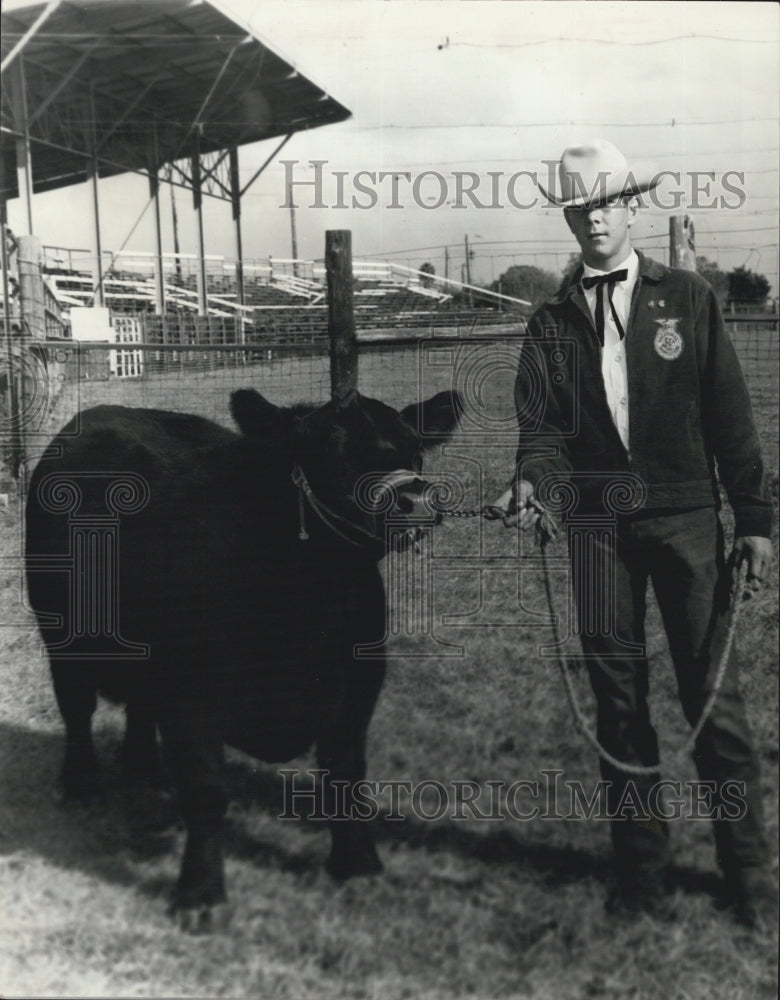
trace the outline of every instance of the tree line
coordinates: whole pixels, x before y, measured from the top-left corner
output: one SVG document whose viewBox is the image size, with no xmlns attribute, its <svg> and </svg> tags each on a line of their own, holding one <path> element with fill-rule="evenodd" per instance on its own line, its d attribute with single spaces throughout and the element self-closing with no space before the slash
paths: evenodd
<svg viewBox="0 0 780 1000">
<path fill-rule="evenodd" d="M 697 272 L 707 280 L 713 289 L 722 308 L 728 311 L 739 308 L 762 310 L 766 308 L 770 284 L 766 277 L 743 266 L 737 267 L 730 271 L 721 270 L 717 263 L 704 256 L 696 256 Z M 580 253 L 572 253 L 560 275 L 548 270 L 532 265 L 512 265 L 498 278 L 485 287 L 492 291 L 527 301 L 535 308 L 549 299 L 563 286 L 569 283 L 583 262 Z M 485 298 L 480 300 L 478 292 L 468 293 L 464 292 L 456 294 L 455 299 L 463 299 L 474 306 L 495 306 L 495 300 Z M 422 281 L 426 285 L 433 285 L 435 269 L 429 261 L 419 267 L 426 276 Z"/>
</svg>

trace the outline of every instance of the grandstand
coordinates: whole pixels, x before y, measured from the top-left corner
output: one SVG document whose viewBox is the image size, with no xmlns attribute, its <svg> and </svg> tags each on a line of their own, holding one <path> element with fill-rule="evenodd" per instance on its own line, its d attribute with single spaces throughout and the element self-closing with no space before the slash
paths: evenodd
<svg viewBox="0 0 780 1000">
<path fill-rule="evenodd" d="M 165 319 L 205 331 L 206 341 L 227 342 L 260 341 L 266 337 L 294 341 L 302 337 L 324 337 L 327 331 L 326 270 L 321 261 L 270 258 L 244 263 L 244 305 L 239 304 L 235 261 L 212 255 L 206 261 L 208 316 L 205 323 L 194 324 L 199 308 L 194 256 L 168 254 L 164 256 Z M 529 303 L 443 279 L 390 263 L 358 260 L 353 263 L 353 288 L 356 322 L 359 331 L 422 329 L 443 326 L 459 328 L 523 322 Z M 155 286 L 151 254 L 125 253 L 120 260 L 112 255 L 104 271 L 103 297 L 113 315 L 144 317 L 146 330 L 163 329 L 166 323 L 155 323 Z M 70 309 L 94 305 L 93 274 L 87 251 L 43 247 L 43 270 L 48 285 L 59 304 L 68 337 Z M 468 290 L 474 302 L 467 301 Z M 196 341 L 205 342 L 202 334 Z"/>
</svg>

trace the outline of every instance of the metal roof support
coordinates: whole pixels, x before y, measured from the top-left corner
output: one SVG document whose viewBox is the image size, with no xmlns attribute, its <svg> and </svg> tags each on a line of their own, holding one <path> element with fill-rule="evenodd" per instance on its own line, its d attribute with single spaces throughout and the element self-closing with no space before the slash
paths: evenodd
<svg viewBox="0 0 780 1000">
<path fill-rule="evenodd" d="M 150 193 L 154 206 L 154 223 L 155 245 L 154 266 L 155 310 L 157 315 L 163 316 L 165 312 L 165 298 L 162 252 L 161 215 L 159 192 L 159 179 L 156 172 L 149 174 Z"/>
<path fill-rule="evenodd" d="M 90 192 L 90 200 L 92 219 L 92 248 L 93 304 L 99 307 L 105 307 L 105 300 L 99 201 L 98 192 L 98 182 L 99 178 L 95 121 L 95 111 L 93 93 L 90 87 L 90 97 L 86 112 L 88 119 L 88 125 L 86 130 L 91 148 L 90 157 L 87 161 L 87 181 Z"/>
<path fill-rule="evenodd" d="M 148 94 L 157 83 L 159 78 L 154 76 L 146 85 L 125 108 L 121 115 L 116 118 L 109 129 L 103 131 L 100 144 L 100 148 L 106 145 L 109 139 L 141 104 Z"/>
<path fill-rule="evenodd" d="M 113 167 L 119 167 L 119 172 L 137 175 L 148 178 L 148 170 L 144 168 L 127 167 L 116 161 L 98 154 L 98 162 Z M 72 153 L 71 149 L 62 144 L 43 139 L 35 135 L 30 135 L 30 142 L 36 146 L 40 146 L 49 149 L 58 150 L 64 153 Z M 173 180 L 172 176 L 166 179 L 166 183 L 187 190 L 191 190 L 191 181 L 180 169 L 178 165 L 174 165 L 177 174 L 182 178 L 181 182 Z M 10 135 L 17 139 L 23 139 L 23 134 L 12 128 L 0 124 L 0 134 Z M 56 189 L 58 185 L 48 185 L 38 177 L 38 190 L 45 191 Z M 225 201 L 229 200 L 224 194 L 214 194 L 206 190 L 204 194 L 219 200 Z M 79 151 L 78 156 L 87 158 L 88 154 L 83 151 Z"/>
<path fill-rule="evenodd" d="M 150 193 L 154 206 L 154 223 L 155 245 L 154 270 L 155 298 L 155 311 L 159 316 L 163 316 L 165 311 L 165 299 L 162 248 L 161 212 L 159 192 L 160 188 L 158 161 L 157 126 L 156 120 L 153 124 L 152 134 L 149 143 L 149 175 Z"/>
<path fill-rule="evenodd" d="M 60 4 L 61 0 L 52 0 L 41 13 L 23 36 L 2 61 L 0 65 L 0 72 L 5 72 L 15 58 L 19 55 L 45 22 Z"/>
<path fill-rule="evenodd" d="M 235 44 L 224 61 L 205 98 L 202 102 L 200 107 L 190 128 L 195 131 L 202 129 L 201 117 L 209 103 L 230 63 L 240 45 L 249 40 L 248 37 Z"/>
<path fill-rule="evenodd" d="M 292 137 L 293 133 L 286 135 L 276 148 L 259 168 L 255 172 L 245 186 L 241 190 L 240 194 L 243 196 L 249 188 Z"/>
<path fill-rule="evenodd" d="M 146 3 L 111 0 L 2 1 L 2 83 L 10 93 L 20 61 L 25 63 L 36 193 L 85 182 L 87 158 L 93 156 L 79 108 L 91 83 L 94 88 L 100 178 L 131 171 L 148 176 L 144 137 L 152 121 L 158 120 L 159 165 L 189 156 L 191 135 L 201 126 L 201 193 L 232 201 L 225 151 L 235 146 L 278 138 L 285 134 L 346 120 L 350 113 L 246 27 L 239 24 L 220 0 L 160 0 Z M 5 162 L 13 162 L 22 129 L 4 99 L 0 127 L 0 145 Z M 0 189 L 7 199 L 18 196 L 17 175 L 0 179 Z M 213 168 L 206 157 L 218 157 Z"/>
<path fill-rule="evenodd" d="M 18 190 L 28 235 L 33 233 L 32 197 L 32 168 L 25 74 L 23 58 L 19 57 L 13 73 L 12 99 L 14 122 L 14 127 L 17 133 L 15 144 L 17 179 Z"/>
<path fill-rule="evenodd" d="M 241 194 L 239 172 L 239 163 L 237 147 L 231 147 L 229 152 L 230 160 L 230 175 L 232 210 L 232 215 L 235 226 L 236 256 L 236 271 L 237 301 L 240 306 L 245 305 L 242 240 L 241 225 Z"/>
<path fill-rule="evenodd" d="M 178 216 L 175 195 L 175 185 L 171 182 L 173 165 L 168 163 L 164 165 L 165 179 L 169 187 L 171 205 L 175 268 L 176 281 L 180 287 L 183 287 L 182 271 L 178 227 Z"/>
<path fill-rule="evenodd" d="M 44 100 L 37 104 L 35 111 L 29 116 L 29 123 L 32 124 L 44 113 L 49 106 L 54 103 L 59 95 L 70 83 L 77 75 L 82 66 L 99 46 L 97 42 L 85 50 L 72 66 L 69 72 L 64 75 L 56 86 L 49 93 Z"/>
<path fill-rule="evenodd" d="M 193 206 L 196 213 L 197 253 L 197 276 L 198 312 L 200 316 L 207 316 L 208 311 L 205 260 L 204 236 L 203 229 L 200 154 L 200 129 L 196 128 L 192 135 L 191 148 L 191 163 Z"/>
<path fill-rule="evenodd" d="M 228 184 L 224 183 L 218 174 L 219 169 L 225 160 L 229 158 L 229 148 L 218 155 L 218 157 L 214 163 L 209 166 L 204 155 L 201 159 L 202 183 L 206 189 L 205 193 L 213 193 L 208 189 L 218 188 L 223 194 L 219 196 L 232 201 L 232 194 Z"/>
</svg>

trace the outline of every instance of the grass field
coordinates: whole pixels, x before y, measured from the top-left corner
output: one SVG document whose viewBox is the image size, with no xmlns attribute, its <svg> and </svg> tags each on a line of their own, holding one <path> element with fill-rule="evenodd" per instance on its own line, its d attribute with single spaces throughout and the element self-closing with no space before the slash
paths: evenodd
<svg viewBox="0 0 780 1000">
<path fill-rule="evenodd" d="M 0 918 L 0 993 L 4 996 L 318 998 L 583 1000 L 760 1000 L 777 997 L 776 928 L 754 934 L 739 928 L 716 904 L 718 880 L 708 823 L 672 822 L 677 923 L 617 919 L 603 911 L 611 877 L 608 828 L 603 822 L 565 819 L 506 820 L 387 818 L 387 810 L 374 822 L 385 874 L 336 886 L 323 871 L 330 837 L 317 823 L 279 821 L 284 789 L 276 768 L 231 753 L 226 856 L 233 917 L 229 931 L 202 938 L 181 934 L 165 913 L 184 837 L 170 804 L 131 795 L 122 786 L 118 760 L 123 713 L 103 704 L 96 719 L 97 745 L 105 767 L 105 801 L 88 807 L 61 806 L 56 795 L 62 745 L 61 725 L 35 627 L 25 610 L 17 561 L 21 514 L 14 498 L 4 513 L 0 605 L 3 660 L 0 700 L 0 749 L 2 914 Z M 537 646 L 550 638 L 519 610 L 506 567 L 484 579 L 447 561 L 469 555 L 512 556 L 515 535 L 480 521 L 450 521 L 437 530 L 431 553 L 435 585 L 434 615 L 471 615 L 469 627 L 438 628 L 438 636 L 463 647 L 464 656 L 429 655 L 425 638 L 400 634 L 390 641 L 390 670 L 369 734 L 370 779 L 477 783 L 486 793 L 490 781 L 538 780 L 542 769 L 561 769 L 566 780 L 597 781 L 596 759 L 575 730 L 553 660 L 538 658 Z M 514 446 L 511 420 L 511 358 L 503 356 L 487 378 L 468 363 L 470 400 L 484 403 L 494 444 L 473 436 L 479 422 L 467 419 L 451 444 L 433 454 L 430 465 L 465 479 L 464 507 L 497 496 L 511 474 Z M 777 858 L 778 700 L 777 576 L 743 611 L 739 631 L 743 687 L 761 756 L 773 855 Z M 122 385 L 122 402 L 190 410 L 225 421 L 230 388 L 252 383 L 278 404 L 325 391 L 327 380 L 313 358 L 302 390 L 293 373 L 271 362 L 246 371 Z M 656 608 L 651 603 L 648 633 L 653 711 L 670 777 L 694 778 L 691 762 L 670 759 L 686 735 Z M 452 369 L 393 352 L 373 354 L 361 366 L 361 390 L 398 406 L 445 385 Z M 777 396 L 755 407 L 777 499 Z M 540 573 L 525 559 L 521 597 L 529 612 L 544 612 Z M 80 406 L 97 400 L 107 386 L 83 388 Z M 583 703 L 591 704 L 582 672 L 576 680 Z M 563 580 L 556 580 L 556 602 L 565 608 Z M 73 404 L 63 396 L 54 422 Z M 305 769 L 314 763 L 308 757 L 288 765 Z"/>
</svg>

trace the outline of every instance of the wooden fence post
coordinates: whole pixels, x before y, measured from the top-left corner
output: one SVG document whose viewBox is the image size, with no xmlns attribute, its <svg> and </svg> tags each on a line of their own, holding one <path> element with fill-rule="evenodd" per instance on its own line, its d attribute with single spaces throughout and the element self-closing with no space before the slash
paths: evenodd
<svg viewBox="0 0 780 1000">
<path fill-rule="evenodd" d="M 328 330 L 330 346 L 331 398 L 339 402 L 346 402 L 357 392 L 358 356 L 353 304 L 351 234 L 349 230 L 326 230 L 325 260 L 327 276 L 328 298 Z"/>
<path fill-rule="evenodd" d="M 695 233 L 693 221 L 687 215 L 683 216 L 670 216 L 670 266 L 685 269 L 696 271 Z"/>
<path fill-rule="evenodd" d="M 50 389 L 45 355 L 35 344 L 46 339 L 46 314 L 42 264 L 42 249 L 40 239 L 32 235 L 20 235 L 17 239 L 17 268 L 19 288 L 19 316 L 22 324 L 18 340 L 10 345 L 6 344 L 12 364 L 8 369 L 9 389 L 10 445 L 12 472 L 19 482 L 19 492 L 23 495 L 26 489 L 26 459 L 31 428 L 30 424 L 40 412 L 41 403 L 47 398 Z M 7 252 L 3 261 L 7 266 Z"/>
<path fill-rule="evenodd" d="M 5 385 L 7 420 L 0 422 L 0 466 L 6 462 L 14 479 L 19 479 L 24 460 L 24 449 L 22 435 L 22 418 L 20 402 L 20 383 L 18 366 L 15 362 L 21 355 L 21 346 L 14 341 L 14 324 L 11 309 L 11 298 L 9 274 L 9 233 L 4 219 L 1 232 L 2 244 L 3 330 L 3 339 L 2 348 L 5 353 L 4 371 L 0 373 L 0 378 L 4 377 Z"/>
</svg>

